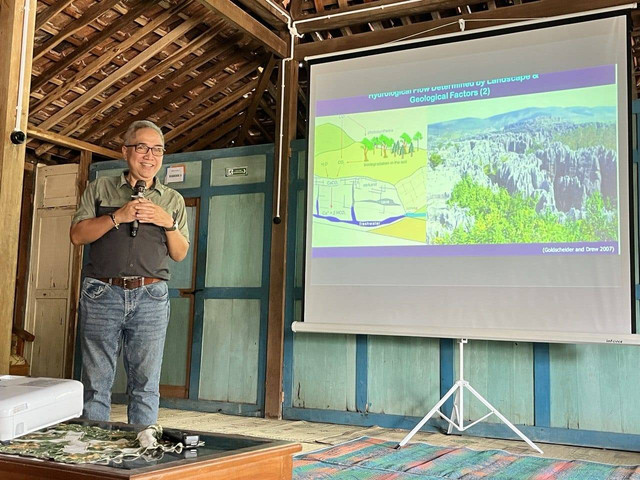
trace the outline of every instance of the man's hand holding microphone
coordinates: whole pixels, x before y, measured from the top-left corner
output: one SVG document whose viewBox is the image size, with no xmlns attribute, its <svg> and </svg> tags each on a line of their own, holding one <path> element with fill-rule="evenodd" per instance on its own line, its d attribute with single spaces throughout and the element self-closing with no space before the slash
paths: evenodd
<svg viewBox="0 0 640 480">
<path fill-rule="evenodd" d="M 174 223 L 173 218 L 162 208 L 144 197 L 144 193 L 146 186 L 144 181 L 138 181 L 135 186 L 131 201 L 127 203 L 117 210 L 114 214 L 118 223 L 131 223 L 131 236 L 136 237 L 140 223 L 148 223 L 157 225 L 164 228 L 171 228 Z"/>
</svg>

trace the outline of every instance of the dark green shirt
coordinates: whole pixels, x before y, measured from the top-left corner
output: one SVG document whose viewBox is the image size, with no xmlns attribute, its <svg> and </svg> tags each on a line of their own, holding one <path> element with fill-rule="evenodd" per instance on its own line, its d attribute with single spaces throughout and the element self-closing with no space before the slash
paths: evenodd
<svg viewBox="0 0 640 480">
<path fill-rule="evenodd" d="M 84 269 L 84 275 L 95 278 L 102 278 L 134 276 L 154 277 L 169 280 L 169 257 L 165 229 L 157 225 L 140 223 L 137 236 L 131 237 L 131 223 L 124 223 L 117 228 L 113 228 L 100 238 L 91 244 L 89 254 L 90 260 Z M 133 189 L 126 180 L 126 171 L 118 177 L 99 177 L 88 185 L 81 199 L 80 204 L 72 220 L 72 224 L 88 219 L 106 215 L 113 212 L 132 199 Z M 180 233 L 188 240 L 189 236 L 187 222 L 187 217 L 184 199 L 178 192 L 164 185 L 155 177 L 153 186 L 144 193 L 145 198 L 160 206 L 177 221 Z"/>
</svg>

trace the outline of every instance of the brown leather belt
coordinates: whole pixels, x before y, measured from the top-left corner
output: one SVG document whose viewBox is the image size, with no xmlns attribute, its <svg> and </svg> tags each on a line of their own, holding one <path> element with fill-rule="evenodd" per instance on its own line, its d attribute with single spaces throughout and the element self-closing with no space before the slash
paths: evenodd
<svg viewBox="0 0 640 480">
<path fill-rule="evenodd" d="M 105 283 L 116 286 L 126 289 L 133 289 L 138 288 L 142 286 L 152 284 L 163 280 L 159 278 L 151 277 L 116 277 L 112 278 L 96 278 Z"/>
</svg>

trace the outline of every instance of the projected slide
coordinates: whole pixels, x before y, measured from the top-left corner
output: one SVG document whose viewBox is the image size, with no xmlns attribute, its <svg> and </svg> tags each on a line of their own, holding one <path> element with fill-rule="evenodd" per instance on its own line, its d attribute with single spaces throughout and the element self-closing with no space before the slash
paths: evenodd
<svg viewBox="0 0 640 480">
<path fill-rule="evenodd" d="M 558 255 L 607 255 L 619 253 L 618 139 L 618 89 L 615 65 L 598 65 L 586 68 L 545 73 L 533 72 L 505 77 L 476 79 L 444 85 L 420 85 L 410 89 L 374 93 L 362 96 L 317 101 L 314 132 L 312 257 Z"/>
</svg>

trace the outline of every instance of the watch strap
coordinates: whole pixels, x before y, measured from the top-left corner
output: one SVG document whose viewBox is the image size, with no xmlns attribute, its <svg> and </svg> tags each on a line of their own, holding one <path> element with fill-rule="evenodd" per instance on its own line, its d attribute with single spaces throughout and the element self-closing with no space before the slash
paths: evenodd
<svg viewBox="0 0 640 480">
<path fill-rule="evenodd" d="M 178 224 L 177 220 L 174 220 L 174 222 L 172 226 L 168 228 L 165 227 L 164 230 L 167 231 L 174 231 L 178 229 Z"/>
</svg>

